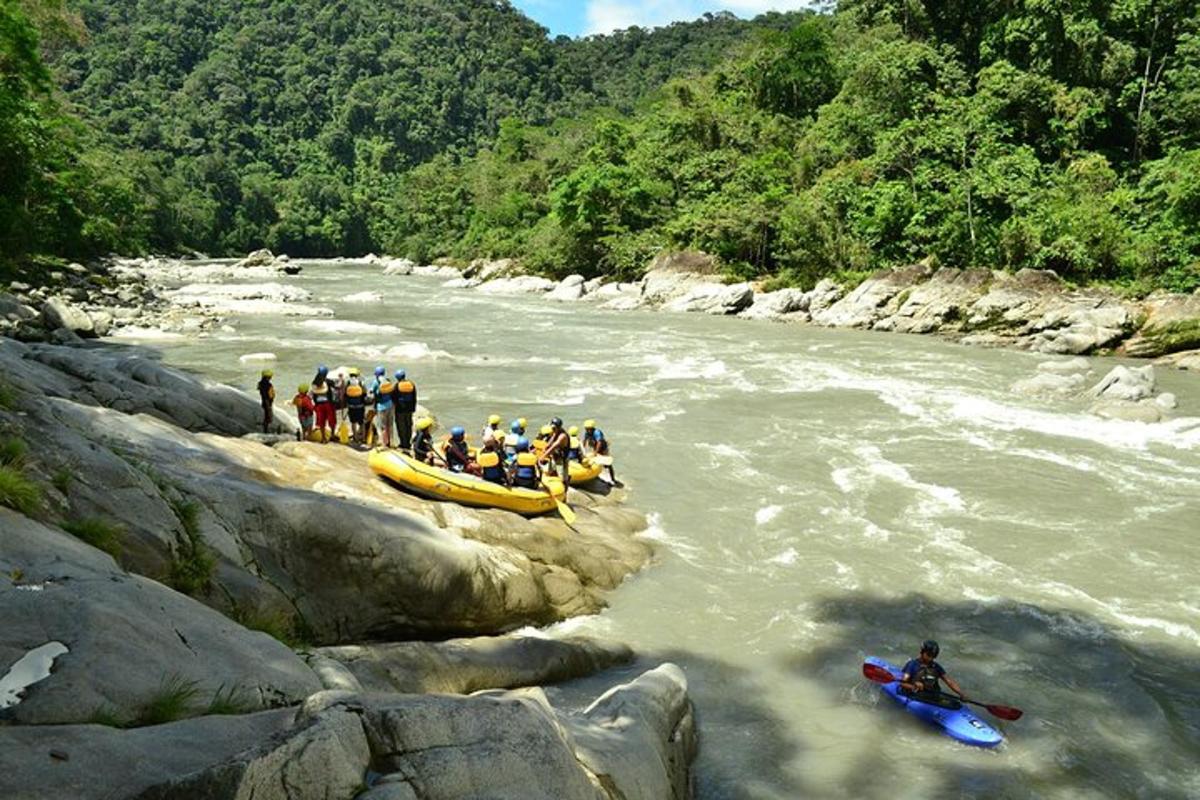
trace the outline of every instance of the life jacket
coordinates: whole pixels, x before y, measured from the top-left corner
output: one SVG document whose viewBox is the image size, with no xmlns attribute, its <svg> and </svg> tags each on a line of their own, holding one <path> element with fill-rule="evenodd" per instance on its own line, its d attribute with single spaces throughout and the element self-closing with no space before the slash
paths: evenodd
<svg viewBox="0 0 1200 800">
<path fill-rule="evenodd" d="M 384 381 L 379 384 L 378 394 L 383 395 L 391 395 L 395 389 L 395 384 L 390 381 Z"/>
<path fill-rule="evenodd" d="M 482 469 L 482 473 L 485 480 L 496 483 L 503 483 L 505 472 L 503 464 L 499 454 L 493 451 L 486 451 L 480 453 L 477 458 L 477 462 Z"/>
<path fill-rule="evenodd" d="M 415 458 L 422 460 L 432 451 L 432 438 L 427 431 L 419 431 L 412 442 L 412 447 Z"/>
<path fill-rule="evenodd" d="M 460 470 L 466 466 L 469 460 L 468 447 L 465 437 L 461 440 L 447 439 L 444 451 L 447 464 L 453 469 Z"/>
<path fill-rule="evenodd" d="M 327 383 L 312 387 L 312 392 L 314 403 L 319 404 L 328 403 L 332 401 L 332 394 L 331 389 Z"/>
<path fill-rule="evenodd" d="M 515 482 L 523 486 L 530 488 L 536 487 L 537 475 L 537 456 L 530 452 L 517 453 L 516 462 Z"/>
<path fill-rule="evenodd" d="M 360 383 L 351 383 L 345 388 L 346 405 L 350 408 L 361 408 L 365 406 L 365 390 Z"/>
<path fill-rule="evenodd" d="M 391 383 L 377 379 L 372 390 L 374 397 L 374 402 L 378 410 L 383 411 L 392 408 L 392 392 L 395 386 Z"/>
<path fill-rule="evenodd" d="M 416 387 L 410 380 L 401 380 L 395 384 L 394 388 L 395 396 L 395 402 L 398 410 L 403 411 L 414 411 L 416 404 Z"/>
<path fill-rule="evenodd" d="M 581 442 L 578 437 L 570 437 L 567 453 L 569 460 L 582 461 L 582 453 Z"/>
<path fill-rule="evenodd" d="M 912 679 L 918 688 L 918 692 L 934 694 L 939 693 L 939 675 L 934 663 L 926 666 L 922 665 Z"/>
</svg>

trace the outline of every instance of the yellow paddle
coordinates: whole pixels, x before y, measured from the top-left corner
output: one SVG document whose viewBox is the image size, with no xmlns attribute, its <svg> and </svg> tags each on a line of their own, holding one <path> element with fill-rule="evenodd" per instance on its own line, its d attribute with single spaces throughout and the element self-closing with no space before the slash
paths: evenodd
<svg viewBox="0 0 1200 800">
<path fill-rule="evenodd" d="M 547 491 L 551 498 L 555 501 L 558 512 L 565 522 L 569 525 L 573 525 L 577 518 L 575 512 L 564 502 L 555 496 L 553 491 L 543 478 L 541 484 Z"/>
</svg>

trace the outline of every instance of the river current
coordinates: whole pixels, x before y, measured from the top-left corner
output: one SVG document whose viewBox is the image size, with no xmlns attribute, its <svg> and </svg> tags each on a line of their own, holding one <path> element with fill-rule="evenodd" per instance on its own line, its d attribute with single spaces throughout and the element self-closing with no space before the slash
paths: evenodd
<svg viewBox="0 0 1200 800">
<path fill-rule="evenodd" d="M 605 613 L 555 626 L 548 635 L 584 634 L 626 641 L 643 654 L 631 672 L 669 658 L 685 669 L 702 729 L 695 784 L 700 798 L 1127 798 L 1200 798 L 1200 375 L 1158 369 L 1159 386 L 1180 399 L 1174 420 L 1158 424 L 1106 421 L 1088 414 L 1084 399 L 1045 400 L 1019 396 L 1009 388 L 1048 357 L 967 347 L 928 337 L 842 331 L 693 315 L 600 311 L 596 307 L 443 289 L 435 278 L 381 276 L 379 268 L 308 263 L 294 282 L 335 313 L 333 319 L 259 315 L 234 316 L 228 329 L 201 336 L 131 340 L 160 351 L 166 361 L 251 390 L 260 365 L 238 362 L 241 355 L 272 351 L 278 392 L 288 397 L 318 364 L 405 367 L 443 423 L 478 430 L 491 412 L 537 424 L 557 413 L 573 424 L 594 416 L 613 442 L 617 474 L 630 488 L 630 502 L 651 515 L 656 561 L 613 593 Z M 892 707 L 859 672 L 865 654 L 903 662 L 930 636 L 943 644 L 940 661 L 974 698 L 1024 708 L 1024 719 L 1000 726 L 1008 741 L 995 751 L 976 751 L 940 736 Z M 610 674 L 548 692 L 569 703 L 616 679 Z M 1093 359 L 1091 379 L 1097 382 L 1116 361 Z M 346 301 L 364 291 L 381 293 L 382 301 Z"/>
</svg>

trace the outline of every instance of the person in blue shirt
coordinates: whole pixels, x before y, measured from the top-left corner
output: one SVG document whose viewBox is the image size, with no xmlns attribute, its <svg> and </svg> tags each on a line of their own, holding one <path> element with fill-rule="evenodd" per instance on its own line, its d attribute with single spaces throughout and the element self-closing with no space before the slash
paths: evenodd
<svg viewBox="0 0 1200 800">
<path fill-rule="evenodd" d="M 948 705 L 956 701 L 941 692 L 940 682 L 944 682 L 959 698 L 966 699 L 965 694 L 958 683 L 948 676 L 944 668 L 935 660 L 941 649 L 935 640 L 927 640 L 922 643 L 918 657 L 908 661 L 903 668 L 900 684 L 901 692 L 924 702 L 929 702 L 941 705 Z"/>
<path fill-rule="evenodd" d="M 393 382 L 387 379 L 385 366 L 378 366 L 375 370 L 375 379 L 371 387 L 376 412 L 375 421 L 379 433 L 376 444 L 390 449 L 393 445 L 393 433 L 395 418 L 393 395 L 395 387 Z"/>
<path fill-rule="evenodd" d="M 598 456 L 611 457 L 609 443 L 602 430 L 597 429 L 595 419 L 589 419 L 584 421 L 584 431 L 581 443 L 584 453 Z M 613 484 L 617 484 L 613 466 L 609 462 L 607 469 L 610 480 Z"/>
</svg>

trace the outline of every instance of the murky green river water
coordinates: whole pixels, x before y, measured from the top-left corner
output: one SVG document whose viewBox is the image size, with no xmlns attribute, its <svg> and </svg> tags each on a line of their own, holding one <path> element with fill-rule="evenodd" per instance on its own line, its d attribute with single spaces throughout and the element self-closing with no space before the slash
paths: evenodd
<svg viewBox="0 0 1200 800">
<path fill-rule="evenodd" d="M 556 631 L 615 637 L 645 652 L 643 664 L 670 657 L 686 669 L 703 728 L 696 787 L 701 798 L 1200 797 L 1200 376 L 1159 370 L 1160 385 L 1181 400 L 1176 420 L 1158 425 L 1104 421 L 1087 414 L 1084 400 L 1042 401 L 1019 396 L 1008 388 L 1046 359 L 1025 353 L 967 348 L 929 338 L 826 330 L 689 315 L 602 312 L 593 308 L 443 289 L 435 278 L 382 277 L 377 268 L 309 265 L 295 282 L 336 313 L 334 320 L 260 316 L 233 318 L 234 333 L 150 342 L 168 361 L 250 389 L 258 366 L 238 364 L 241 354 L 272 351 L 281 396 L 312 375 L 314 364 L 405 367 L 438 417 L 477 429 L 490 412 L 541 420 L 558 413 L 572 422 L 595 416 L 614 443 L 618 475 L 630 485 L 633 503 L 652 514 L 657 563 L 622 586 L 605 614 L 560 625 Z M 858 671 L 865 654 L 904 660 L 929 636 L 943 642 L 942 662 L 974 697 L 1025 708 L 1024 720 L 1001 724 L 1009 741 L 996 751 L 974 751 L 937 735 L 889 705 Z M 343 297 L 368 290 L 383 293 L 383 302 L 344 302 Z M 1095 360 L 1092 377 L 1098 380 L 1113 362 Z"/>
</svg>

